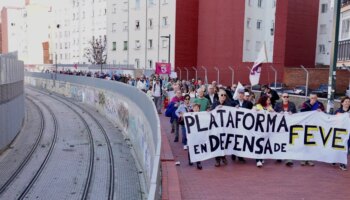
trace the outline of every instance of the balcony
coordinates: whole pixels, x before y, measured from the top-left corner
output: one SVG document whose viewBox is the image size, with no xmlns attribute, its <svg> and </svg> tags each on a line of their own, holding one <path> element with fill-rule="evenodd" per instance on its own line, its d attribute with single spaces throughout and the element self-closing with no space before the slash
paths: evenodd
<svg viewBox="0 0 350 200">
<path fill-rule="evenodd" d="M 338 56 L 337 60 L 340 61 L 350 61 L 350 40 L 343 40 L 345 41 L 340 41 L 338 44 Z"/>
<path fill-rule="evenodd" d="M 350 5 L 350 0 L 342 0 L 341 3 L 342 3 L 342 7 L 344 7 L 348 5 Z"/>
</svg>

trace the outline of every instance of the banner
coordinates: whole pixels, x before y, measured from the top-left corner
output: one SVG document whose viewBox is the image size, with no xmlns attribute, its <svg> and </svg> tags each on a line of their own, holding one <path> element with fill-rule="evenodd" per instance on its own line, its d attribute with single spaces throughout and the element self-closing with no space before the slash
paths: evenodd
<svg viewBox="0 0 350 200">
<path fill-rule="evenodd" d="M 349 138 L 350 124 L 349 122 L 350 118 L 349 114 L 337 115 L 330 115 L 316 111 L 293 114 L 270 113 L 266 111 L 258 111 L 224 106 L 209 112 L 186 113 L 184 117 L 187 134 L 188 144 L 191 161 L 193 162 L 206 160 L 217 156 L 232 155 L 255 159 L 280 159 L 303 160 L 312 160 L 330 163 L 340 163 L 347 164 L 347 153 L 348 151 L 347 142 Z"/>
<path fill-rule="evenodd" d="M 158 63 L 157 61 L 156 66 L 156 74 L 170 74 L 171 72 L 171 64 L 169 63 Z"/>
</svg>

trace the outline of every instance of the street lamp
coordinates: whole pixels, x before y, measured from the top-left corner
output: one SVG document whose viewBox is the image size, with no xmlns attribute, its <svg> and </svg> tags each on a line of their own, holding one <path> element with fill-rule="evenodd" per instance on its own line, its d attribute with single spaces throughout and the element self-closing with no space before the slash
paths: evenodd
<svg viewBox="0 0 350 200">
<path fill-rule="evenodd" d="M 171 43 L 171 34 L 167 35 L 169 36 L 161 36 L 161 38 L 168 38 L 168 63 L 170 63 L 170 57 Z"/>
</svg>

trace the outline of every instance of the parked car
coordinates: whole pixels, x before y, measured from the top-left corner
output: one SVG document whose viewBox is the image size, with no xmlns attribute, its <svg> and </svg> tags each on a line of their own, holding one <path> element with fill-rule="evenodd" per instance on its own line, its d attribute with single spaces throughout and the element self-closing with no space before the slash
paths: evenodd
<svg viewBox="0 0 350 200">
<path fill-rule="evenodd" d="M 307 94 L 308 96 L 311 92 L 311 89 L 306 87 L 307 86 L 297 86 L 293 89 L 293 93 L 297 95 L 303 95 L 303 97 L 306 93 L 306 88 L 308 89 Z"/>
<path fill-rule="evenodd" d="M 271 89 L 276 90 L 276 91 L 281 93 L 282 92 L 287 89 L 287 88 L 286 84 L 277 82 L 275 86 L 275 83 L 271 83 L 269 86 Z"/>
<path fill-rule="evenodd" d="M 321 84 L 317 89 L 312 92 L 318 95 L 318 97 L 326 98 L 328 94 L 328 84 Z"/>
<path fill-rule="evenodd" d="M 253 85 L 252 88 L 252 90 L 256 90 L 261 91 L 261 85 L 257 84 L 258 85 Z"/>
</svg>

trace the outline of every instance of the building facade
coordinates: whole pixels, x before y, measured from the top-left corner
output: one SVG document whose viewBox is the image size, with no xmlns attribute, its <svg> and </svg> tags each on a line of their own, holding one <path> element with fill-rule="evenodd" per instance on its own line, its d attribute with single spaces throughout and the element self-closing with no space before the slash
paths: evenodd
<svg viewBox="0 0 350 200">
<path fill-rule="evenodd" d="M 52 2 L 53 22 L 50 28 L 50 35 L 52 35 L 50 42 L 53 45 L 50 45 L 51 53 L 50 58 L 54 63 L 65 64 L 88 64 L 88 59 L 84 56 L 85 52 L 85 49 L 91 47 L 90 42 L 95 38 L 103 38 L 107 37 L 107 0 L 56 0 Z"/>
<path fill-rule="evenodd" d="M 3 7 L 1 14 L 2 44 L 2 52 L 5 53 L 17 51 L 19 60 L 23 60 L 25 64 L 44 64 L 43 56 L 44 57 L 43 45 L 42 47 L 43 42 L 47 42 L 49 39 L 49 30 L 51 11 L 49 7 L 34 3 L 28 3 L 23 7 Z"/>
<path fill-rule="evenodd" d="M 315 64 L 319 66 L 320 65 L 330 66 L 330 52 L 333 44 L 332 40 L 333 20 L 334 8 L 333 1 L 329 0 L 320 0 L 319 8 L 318 25 L 317 38 L 316 55 L 316 59 Z"/>
<path fill-rule="evenodd" d="M 340 67 L 350 67 L 350 0 L 342 0 L 342 5 L 340 17 L 339 32 L 338 54 L 338 59 L 337 66 Z"/>
<path fill-rule="evenodd" d="M 140 69 L 155 69 L 155 62 L 169 62 L 169 60 L 173 67 L 175 63 L 175 29 L 176 25 L 175 20 L 175 14 L 177 9 L 175 0 L 148 0 L 144 1 L 140 0 L 108 0 L 107 21 L 108 60 L 108 64 L 124 67 Z"/>
</svg>

